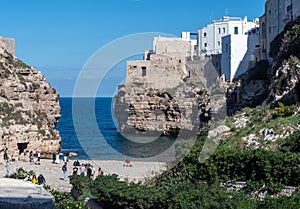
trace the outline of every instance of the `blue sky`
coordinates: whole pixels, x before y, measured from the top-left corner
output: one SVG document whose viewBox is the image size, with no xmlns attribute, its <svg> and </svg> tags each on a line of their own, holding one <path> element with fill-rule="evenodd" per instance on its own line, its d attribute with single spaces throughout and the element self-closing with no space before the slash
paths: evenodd
<svg viewBox="0 0 300 209">
<path fill-rule="evenodd" d="M 212 0 L 206 1 L 198 0 L 102 0 L 7 0 L 0 0 L 1 9 L 0 16 L 0 36 L 16 38 L 16 55 L 26 63 L 35 67 L 45 75 L 47 81 L 63 96 L 72 96 L 75 82 L 80 71 L 90 57 L 99 49 L 115 39 L 132 34 L 146 32 L 156 32 L 172 34 L 180 36 L 181 31 L 194 31 L 210 23 L 212 19 L 219 19 L 226 14 L 230 16 L 241 17 L 247 16 L 251 20 L 262 15 L 264 11 L 264 0 L 247 1 L 227 0 Z M 110 96 L 114 90 L 115 86 L 114 82 L 119 81 L 121 77 L 125 78 L 125 60 L 115 66 L 110 76 L 111 81 L 102 85 L 103 94 L 100 96 Z"/>
</svg>

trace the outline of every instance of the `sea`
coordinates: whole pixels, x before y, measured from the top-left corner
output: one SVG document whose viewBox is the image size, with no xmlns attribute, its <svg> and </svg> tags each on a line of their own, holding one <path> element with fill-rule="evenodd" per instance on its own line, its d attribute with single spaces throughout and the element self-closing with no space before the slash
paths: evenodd
<svg viewBox="0 0 300 209">
<path fill-rule="evenodd" d="M 160 161 L 170 161 L 174 160 L 174 143 L 176 139 L 169 137 L 159 137 L 155 136 L 151 137 L 145 136 L 140 137 L 132 136 L 131 137 L 125 136 L 118 131 L 118 122 L 114 116 L 113 103 L 113 98 L 70 98 L 60 97 L 61 117 L 56 127 L 60 134 L 62 141 L 62 152 L 67 151 L 77 153 L 77 157 L 73 159 L 82 159 L 87 160 L 91 159 L 96 160 L 123 160 L 129 157 L 137 160 Z"/>
</svg>

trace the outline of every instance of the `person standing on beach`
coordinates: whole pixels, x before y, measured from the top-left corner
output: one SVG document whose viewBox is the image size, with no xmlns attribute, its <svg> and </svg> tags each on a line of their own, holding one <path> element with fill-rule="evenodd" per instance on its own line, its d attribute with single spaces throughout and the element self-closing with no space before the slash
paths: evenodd
<svg viewBox="0 0 300 209">
<path fill-rule="evenodd" d="M 69 159 L 69 152 L 67 151 L 65 151 L 63 155 L 64 162 L 68 162 L 69 161 L 68 157 Z"/>
<path fill-rule="evenodd" d="M 41 174 L 40 174 L 37 179 L 38 180 L 38 184 L 41 185 L 43 185 L 43 187 L 46 181 L 43 175 Z"/>
<path fill-rule="evenodd" d="M 36 164 L 39 165 L 40 165 L 40 155 L 41 155 L 39 151 L 37 155 L 37 160 Z"/>
<path fill-rule="evenodd" d="M 67 180 L 67 163 L 66 161 L 62 167 L 63 175 L 63 179 L 66 180 Z"/>
<path fill-rule="evenodd" d="M 33 159 L 33 151 L 30 151 L 29 156 L 29 160 L 31 165 L 32 164 L 34 160 Z"/>
<path fill-rule="evenodd" d="M 38 184 L 38 180 L 36 176 L 37 175 L 33 175 L 32 180 L 31 180 L 33 184 Z"/>
<path fill-rule="evenodd" d="M 54 152 L 52 155 L 52 161 L 53 159 L 52 163 L 54 164 L 56 159 L 56 154 Z"/>
<path fill-rule="evenodd" d="M 56 162 L 55 160 L 56 164 L 59 164 L 59 152 L 57 152 L 56 155 Z"/>
<path fill-rule="evenodd" d="M 101 171 L 101 167 L 99 167 L 98 170 L 98 176 L 102 176 L 103 174 L 102 169 Z"/>
<path fill-rule="evenodd" d="M 75 165 L 73 168 L 73 175 L 77 175 L 78 169 L 77 165 L 76 167 Z"/>
<path fill-rule="evenodd" d="M 6 170 L 6 177 L 10 176 L 9 175 L 10 168 L 9 164 L 9 160 L 6 160 L 6 166 L 5 164 Z"/>
<path fill-rule="evenodd" d="M 90 178 L 92 177 L 92 169 L 90 165 L 88 165 L 87 168 L 87 177 Z"/>
<path fill-rule="evenodd" d="M 80 174 L 81 176 L 85 176 L 85 165 L 82 163 L 80 167 Z"/>
</svg>

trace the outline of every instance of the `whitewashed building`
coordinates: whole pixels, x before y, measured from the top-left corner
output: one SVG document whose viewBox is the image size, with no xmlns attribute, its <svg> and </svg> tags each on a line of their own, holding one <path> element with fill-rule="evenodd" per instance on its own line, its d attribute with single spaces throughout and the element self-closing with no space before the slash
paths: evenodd
<svg viewBox="0 0 300 209">
<path fill-rule="evenodd" d="M 259 59 L 259 48 L 260 50 L 259 41 L 260 33 L 258 25 L 257 26 L 243 33 L 237 34 L 232 34 L 222 37 L 222 52 L 221 75 L 225 75 L 225 79 L 232 81 L 236 77 L 246 72 L 249 68 L 254 66 L 254 65 Z"/>
<path fill-rule="evenodd" d="M 222 37 L 229 35 L 236 35 L 243 34 L 249 30 L 254 27 L 256 27 L 256 23 L 252 22 L 248 22 L 247 17 L 241 18 L 224 16 L 223 18 L 219 20 L 215 20 L 210 24 L 205 27 L 198 30 L 198 57 L 202 56 L 222 53 Z"/>
</svg>

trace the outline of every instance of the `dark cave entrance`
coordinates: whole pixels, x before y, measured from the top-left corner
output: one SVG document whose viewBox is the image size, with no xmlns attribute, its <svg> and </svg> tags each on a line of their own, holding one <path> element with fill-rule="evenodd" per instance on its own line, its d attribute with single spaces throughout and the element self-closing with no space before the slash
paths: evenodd
<svg viewBox="0 0 300 209">
<path fill-rule="evenodd" d="M 17 143 L 18 148 L 19 152 L 19 155 L 24 152 L 25 149 L 26 151 L 27 147 L 27 146 L 29 142 L 25 142 L 27 143 Z"/>
</svg>

